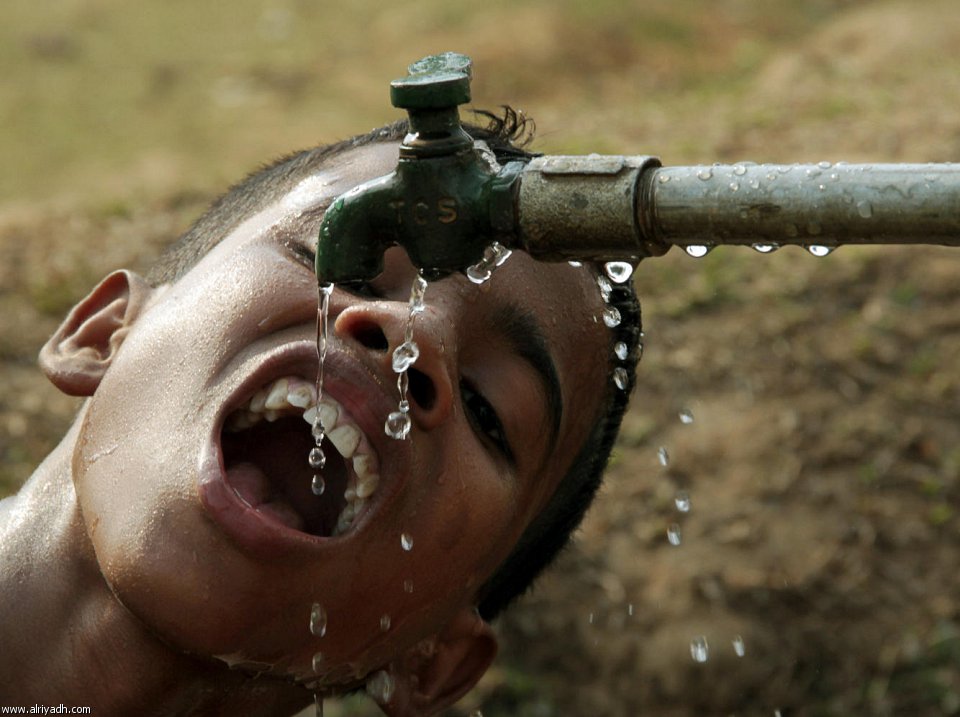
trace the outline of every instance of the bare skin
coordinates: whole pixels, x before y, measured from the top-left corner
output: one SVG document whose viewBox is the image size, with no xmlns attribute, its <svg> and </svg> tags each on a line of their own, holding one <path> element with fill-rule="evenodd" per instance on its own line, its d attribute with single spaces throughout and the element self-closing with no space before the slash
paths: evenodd
<svg viewBox="0 0 960 717">
<path fill-rule="evenodd" d="M 474 611 L 478 592 L 552 493 L 595 421 L 607 382 L 608 333 L 596 319 L 603 305 L 588 273 L 513 256 L 484 291 L 455 276 L 430 286 L 425 313 L 417 319 L 419 389 L 413 392 L 411 441 L 396 442 L 382 435 L 383 420 L 398 399 L 389 354 L 402 340 L 412 268 L 401 251 L 388 252 L 386 270 L 365 296 L 337 290 L 331 301 L 332 334 L 326 390 L 357 429 L 379 467 L 379 488 L 342 534 L 304 528 L 318 510 L 297 486 L 282 501 L 268 502 L 269 471 L 237 461 L 224 427 L 261 387 L 284 376 L 313 380 L 316 285 L 309 259 L 319 218 L 332 197 L 395 166 L 397 145 L 376 145 L 338 155 L 318 173 L 242 223 L 176 284 L 151 287 L 130 271 L 111 274 L 75 308 L 41 354 L 41 366 L 56 387 L 89 398 L 70 432 L 15 497 L 0 503 L 0 587 L 12 608 L 0 628 L 4 704 L 41 702 L 90 705 L 100 714 L 290 714 L 313 698 L 311 688 L 333 694 L 381 672 L 392 686 L 381 707 L 389 715 L 429 715 L 453 703 L 474 685 L 497 653 L 492 629 Z M 525 335 L 539 333 L 557 384 L 530 360 Z M 330 618 L 327 634 L 313 635 L 306 629 L 312 605 L 320 600 Z M 404 532 L 416 537 L 413 551 L 400 549 Z"/>
</svg>

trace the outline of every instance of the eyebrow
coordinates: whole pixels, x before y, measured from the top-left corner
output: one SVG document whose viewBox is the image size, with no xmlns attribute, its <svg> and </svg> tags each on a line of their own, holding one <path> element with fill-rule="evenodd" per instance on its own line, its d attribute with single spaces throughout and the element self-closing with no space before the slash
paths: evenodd
<svg viewBox="0 0 960 717">
<path fill-rule="evenodd" d="M 558 373 L 550 351 L 546 336 L 540 324 L 532 314 L 514 303 L 508 303 L 499 307 L 493 314 L 494 330 L 506 339 L 512 351 L 532 367 L 540 379 L 545 392 L 550 430 L 549 451 L 552 451 L 558 438 L 563 410 L 562 393 Z"/>
</svg>

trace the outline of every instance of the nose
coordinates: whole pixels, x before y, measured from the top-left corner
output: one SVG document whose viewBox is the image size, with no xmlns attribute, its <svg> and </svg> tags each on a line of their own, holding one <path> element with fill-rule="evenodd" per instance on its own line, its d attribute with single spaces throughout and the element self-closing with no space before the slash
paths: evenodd
<svg viewBox="0 0 960 717">
<path fill-rule="evenodd" d="M 456 369 L 447 348 L 451 343 L 449 320 L 438 308 L 427 305 L 424 311 L 417 315 L 414 322 L 413 339 L 419 349 L 419 355 L 415 363 L 408 368 L 410 412 L 414 422 L 421 430 L 430 430 L 444 423 L 450 415 L 453 406 Z M 341 311 L 334 323 L 334 333 L 339 339 L 351 342 L 360 347 L 372 357 L 385 376 L 398 376 L 393 370 L 392 359 L 394 350 L 404 342 L 409 309 L 406 302 L 392 301 L 371 301 L 348 307 Z"/>
</svg>

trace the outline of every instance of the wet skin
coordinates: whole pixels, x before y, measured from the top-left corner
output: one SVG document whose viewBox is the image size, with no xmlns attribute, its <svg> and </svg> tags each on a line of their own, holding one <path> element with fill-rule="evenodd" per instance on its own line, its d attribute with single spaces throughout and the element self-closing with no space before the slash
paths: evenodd
<svg viewBox="0 0 960 717">
<path fill-rule="evenodd" d="M 517 253 L 480 289 L 458 275 L 428 286 L 425 312 L 416 319 L 418 385 L 412 396 L 410 440 L 396 441 L 384 436 L 383 422 L 398 400 L 389 354 L 402 340 L 413 268 L 399 249 L 388 252 L 385 273 L 359 294 L 337 289 L 330 302 L 331 335 L 325 389 L 361 428 L 379 456 L 381 481 L 371 503 L 346 534 L 337 537 L 309 535 L 265 517 L 239 499 L 226 476 L 221 433 L 226 419 L 261 387 L 282 376 L 315 377 L 316 280 L 310 261 L 321 212 L 335 196 L 396 166 L 397 145 L 374 145 L 331 158 L 323 170 L 238 226 L 178 282 L 151 289 L 134 276 L 109 279 L 83 311 L 102 325 L 94 343 L 78 317 L 73 344 L 95 343 L 100 365 L 75 365 L 48 352 L 44 365 L 58 387 L 91 397 L 45 474 L 73 478 L 77 496 L 61 485 L 63 522 L 71 525 L 73 563 L 94 566 L 124 607 L 174 651 L 219 657 L 301 682 L 315 681 L 310 658 L 322 650 L 324 684 L 350 683 L 391 664 L 399 679 L 451 635 L 478 678 L 496 649 L 491 633 L 473 613 L 476 591 L 503 560 L 564 475 L 596 419 L 608 380 L 609 331 L 597 320 L 603 305 L 589 272 L 567 266 L 542 264 Z M 556 372 L 562 411 L 552 414 L 549 382 L 528 355 L 535 349 L 518 334 L 539 331 Z M 311 604 L 321 602 L 329 616 L 326 636 L 316 637 L 307 630 Z M 499 419 L 502 434 L 485 411 L 478 418 L 476 396 L 482 396 Z M 94 551 L 76 544 L 78 519 Z M 413 550 L 402 550 L 401 533 L 414 537 Z M 391 617 L 389 631 L 380 629 L 383 615 Z M 5 515 L 29 512 L 6 505 Z M 421 713 L 394 705 L 396 714 Z M 292 694 L 280 680 L 276 694 Z"/>
</svg>

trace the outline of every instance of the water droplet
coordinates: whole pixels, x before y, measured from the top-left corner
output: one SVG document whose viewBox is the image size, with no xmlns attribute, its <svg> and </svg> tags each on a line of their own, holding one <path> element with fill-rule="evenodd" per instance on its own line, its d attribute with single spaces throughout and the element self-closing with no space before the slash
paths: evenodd
<svg viewBox="0 0 960 717">
<path fill-rule="evenodd" d="M 572 260 L 567 262 L 571 267 L 578 268 L 583 266 L 582 262 Z"/>
<path fill-rule="evenodd" d="M 380 670 L 367 679 L 365 687 L 367 693 L 376 701 L 381 705 L 388 704 L 391 700 L 395 691 L 395 680 L 389 673 L 384 670 Z"/>
<path fill-rule="evenodd" d="M 832 166 L 831 162 L 827 161 L 820 161 L 817 166 L 821 169 L 830 169 Z"/>
<path fill-rule="evenodd" d="M 693 660 L 698 663 L 706 663 L 709 657 L 709 648 L 706 637 L 701 635 L 694 638 L 690 644 L 690 650 Z"/>
<path fill-rule="evenodd" d="M 857 203 L 857 210 L 860 217 L 867 219 L 871 218 L 873 215 L 873 209 L 872 205 L 869 201 L 863 200 Z"/>
<path fill-rule="evenodd" d="M 708 181 L 712 178 L 713 174 L 712 170 L 709 168 L 704 168 L 699 170 L 697 174 L 698 178 L 704 181 Z"/>
<path fill-rule="evenodd" d="M 740 188 L 740 184 L 737 182 L 731 182 L 729 185 L 730 190 L 734 192 L 738 191 Z"/>
<path fill-rule="evenodd" d="M 749 181 L 749 187 L 752 189 L 756 190 L 760 189 L 761 185 L 760 181 L 756 179 Z"/>
<path fill-rule="evenodd" d="M 688 425 L 693 423 L 694 419 L 692 411 L 688 409 L 681 409 L 678 415 L 681 423 Z"/>
<path fill-rule="evenodd" d="M 747 171 L 746 167 L 742 164 L 736 164 L 733 169 L 733 173 L 738 176 L 743 176 Z"/>
<path fill-rule="evenodd" d="M 735 654 L 739 657 L 744 657 L 745 653 L 745 645 L 742 636 L 738 635 L 734 637 L 732 643 Z"/>
<path fill-rule="evenodd" d="M 674 501 L 676 507 L 679 512 L 686 513 L 690 512 L 691 508 L 691 499 L 689 493 L 685 489 L 677 492 Z"/>
<path fill-rule="evenodd" d="M 613 370 L 613 380 L 616 386 L 621 390 L 626 390 L 629 384 L 629 376 L 627 370 L 621 367 L 618 367 Z"/>
<path fill-rule="evenodd" d="M 321 448 L 315 447 L 308 453 L 308 462 L 311 468 L 318 471 L 324 467 L 326 460 L 325 455 Z"/>
<path fill-rule="evenodd" d="M 319 416 L 319 410 L 317 413 L 317 417 L 311 427 L 311 434 L 318 447 L 325 437 L 325 431 Z"/>
<path fill-rule="evenodd" d="M 588 616 L 588 624 L 593 625 L 595 620 L 595 615 L 592 611 Z"/>
<path fill-rule="evenodd" d="M 668 527 L 667 536 L 669 543 L 674 546 L 679 546 L 681 543 L 681 528 L 679 524 L 673 523 Z"/>
<path fill-rule="evenodd" d="M 403 585 L 404 592 L 408 594 L 412 594 L 414 590 L 414 585 L 412 579 L 405 579 Z"/>
<path fill-rule="evenodd" d="M 384 426 L 385 433 L 390 437 L 399 440 L 405 439 L 409 434 L 411 427 L 411 420 L 407 412 L 400 411 L 396 411 L 389 414 Z"/>
<path fill-rule="evenodd" d="M 492 272 L 484 263 L 479 263 L 467 268 L 465 273 L 468 279 L 473 283 L 479 285 L 484 283 L 490 279 Z"/>
<path fill-rule="evenodd" d="M 315 652 L 312 658 L 312 668 L 315 673 L 319 673 L 321 669 L 324 657 L 322 652 Z"/>
<path fill-rule="evenodd" d="M 807 169 L 805 173 L 807 177 L 812 179 L 820 176 L 821 172 L 819 169 L 809 168 L 811 169 Z"/>
<path fill-rule="evenodd" d="M 658 182 L 662 184 L 665 184 L 669 182 L 671 178 L 670 175 L 664 173 L 660 173 L 659 175 L 658 173 Z"/>
<path fill-rule="evenodd" d="M 311 489 L 314 495 L 321 496 L 325 491 L 326 486 L 324 478 L 319 474 L 314 474 L 311 483 Z"/>
<path fill-rule="evenodd" d="M 628 616 L 632 617 L 634 614 L 634 605 L 635 604 L 632 603 L 628 604 L 628 608 L 627 613 L 628 611 Z"/>
<path fill-rule="evenodd" d="M 775 251 L 779 248 L 778 245 L 772 243 L 766 244 L 757 243 L 751 245 L 753 249 L 760 253 L 765 254 L 771 253 Z"/>
<path fill-rule="evenodd" d="M 617 342 L 614 347 L 614 353 L 616 357 L 620 360 L 627 360 L 629 353 L 629 349 L 626 343 L 622 342 Z"/>
<path fill-rule="evenodd" d="M 507 248 L 498 242 L 492 242 L 489 246 L 485 248 L 483 260 L 494 267 L 499 267 L 503 265 L 512 254 L 512 250 Z"/>
<path fill-rule="evenodd" d="M 414 280 L 411 289 L 411 293 L 409 301 L 409 307 L 410 313 L 415 314 L 422 313 L 425 309 L 424 299 L 427 282 L 422 276 L 418 275 Z"/>
<path fill-rule="evenodd" d="M 600 290 L 601 296 L 604 302 L 608 302 L 612 291 L 612 286 L 609 280 L 604 276 L 597 276 L 597 283 Z"/>
<path fill-rule="evenodd" d="M 326 634 L 327 626 L 327 614 L 324 608 L 318 603 L 314 603 L 311 608 L 309 627 L 311 633 L 318 637 L 322 637 Z"/>
<path fill-rule="evenodd" d="M 630 278 L 634 270 L 633 266 L 627 262 L 617 262 L 607 262 L 604 266 L 604 270 L 609 279 L 615 283 L 620 284 L 627 282 Z"/>
<path fill-rule="evenodd" d="M 666 467 L 669 465 L 670 458 L 667 449 L 662 446 L 658 449 L 657 454 L 658 460 L 661 466 Z"/>
<path fill-rule="evenodd" d="M 406 341 L 395 348 L 392 357 L 392 365 L 394 372 L 401 373 L 408 370 L 409 367 L 415 363 L 419 356 L 419 347 L 414 341 Z"/>
<path fill-rule="evenodd" d="M 612 306 L 608 306 L 603 311 L 602 316 L 604 324 L 609 328 L 614 328 L 620 325 L 621 321 L 621 315 L 618 309 Z"/>
<path fill-rule="evenodd" d="M 811 245 L 807 247 L 809 252 L 813 255 L 817 257 L 823 257 L 828 255 L 834 250 L 830 247 L 821 245 Z"/>
<path fill-rule="evenodd" d="M 839 181 L 839 174 L 835 172 L 829 175 L 829 179 L 834 182 Z"/>
<path fill-rule="evenodd" d="M 380 629 L 382 632 L 386 632 L 390 630 L 391 624 L 391 619 L 389 615 L 385 614 L 380 617 Z"/>
<path fill-rule="evenodd" d="M 412 550 L 414 542 L 412 536 L 406 533 L 401 533 L 401 545 L 403 550 L 408 552 Z"/>
<path fill-rule="evenodd" d="M 705 245 L 687 245 L 684 249 L 689 256 L 696 258 L 701 258 L 707 255 L 711 248 Z"/>
</svg>

